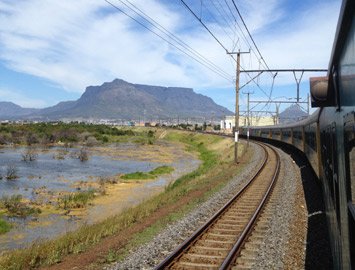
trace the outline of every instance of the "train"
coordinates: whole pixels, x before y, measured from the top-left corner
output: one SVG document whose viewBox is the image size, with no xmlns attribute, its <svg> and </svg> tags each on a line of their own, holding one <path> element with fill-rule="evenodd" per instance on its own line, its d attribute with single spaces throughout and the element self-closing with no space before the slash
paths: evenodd
<svg viewBox="0 0 355 270">
<path fill-rule="evenodd" d="M 271 140 L 291 145 L 304 153 L 318 178 L 322 188 L 325 202 L 326 214 L 333 258 L 333 269 L 355 269 L 355 0 L 343 0 L 327 74 L 326 78 L 310 78 L 312 107 L 317 107 L 316 111 L 310 116 L 304 120 L 289 124 L 258 127 L 243 127 L 239 129 L 239 134 L 255 139 Z"/>
</svg>

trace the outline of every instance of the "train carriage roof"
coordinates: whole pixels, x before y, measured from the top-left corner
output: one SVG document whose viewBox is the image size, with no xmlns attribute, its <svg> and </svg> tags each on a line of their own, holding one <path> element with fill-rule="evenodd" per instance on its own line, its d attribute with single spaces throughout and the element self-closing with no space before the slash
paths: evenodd
<svg viewBox="0 0 355 270">
<path fill-rule="evenodd" d="M 319 109 L 317 109 L 314 113 L 305 119 L 293 123 L 281 124 L 277 125 L 261 126 L 251 126 L 250 129 L 276 129 L 293 128 L 295 127 L 307 125 L 313 123 L 318 122 L 319 115 L 321 110 Z"/>
</svg>

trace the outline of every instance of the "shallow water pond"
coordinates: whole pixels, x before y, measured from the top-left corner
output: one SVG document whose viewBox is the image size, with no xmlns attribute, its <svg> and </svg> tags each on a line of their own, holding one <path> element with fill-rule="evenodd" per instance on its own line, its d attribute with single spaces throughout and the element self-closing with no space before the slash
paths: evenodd
<svg viewBox="0 0 355 270">
<path fill-rule="evenodd" d="M 148 171 L 160 165 L 160 163 L 146 161 L 126 160 L 118 160 L 110 157 L 89 153 L 89 160 L 81 162 L 77 157 L 78 148 L 71 148 L 67 149 L 56 147 L 45 150 L 38 151 L 38 155 L 35 161 L 26 162 L 22 160 L 22 154 L 27 150 L 24 148 L 6 148 L 0 149 L 0 174 L 5 176 L 8 166 L 12 165 L 16 167 L 18 178 L 13 180 L 0 179 L 0 197 L 15 194 L 20 194 L 29 199 L 36 199 L 36 190 L 44 187 L 48 190 L 55 191 L 75 191 L 73 184 L 78 181 L 87 181 L 94 177 L 105 176 L 109 176 L 119 173 L 129 173 L 137 171 Z M 62 152 L 67 152 L 62 160 L 55 157 Z"/>
<path fill-rule="evenodd" d="M 0 252 L 9 249 L 20 248 L 44 238 L 53 238 L 66 232 L 74 230 L 84 224 L 91 224 L 102 220 L 112 215 L 117 214 L 127 208 L 138 204 L 149 197 L 162 191 L 167 184 L 181 176 L 196 169 L 201 162 L 194 156 L 185 152 L 182 145 L 165 144 L 148 147 L 139 147 L 139 145 L 123 144 L 116 146 L 92 148 L 88 148 L 89 160 L 82 162 L 77 158 L 77 153 L 81 148 L 73 148 L 65 149 L 61 147 L 56 147 L 39 151 L 36 161 L 28 162 L 21 161 L 26 148 L 0 148 L 0 166 L 1 174 L 5 175 L 8 164 L 15 165 L 19 178 L 14 180 L 0 179 L 0 197 L 19 194 L 32 201 L 40 201 L 46 203 L 49 197 L 42 194 L 77 191 L 77 183 L 85 183 L 96 182 L 99 177 L 108 176 L 139 171 L 146 172 L 162 165 L 174 166 L 174 172 L 168 175 L 162 175 L 156 179 L 142 182 L 119 183 L 107 187 L 107 195 L 95 198 L 93 205 L 84 210 L 72 211 L 67 215 L 44 211 L 40 216 L 23 218 L 14 217 L 10 218 L 5 218 L 13 224 L 14 228 L 9 232 L 0 236 Z M 58 159 L 58 154 L 62 156 L 64 152 L 64 159 Z M 85 189 L 85 185 L 81 185 L 81 189 Z"/>
</svg>

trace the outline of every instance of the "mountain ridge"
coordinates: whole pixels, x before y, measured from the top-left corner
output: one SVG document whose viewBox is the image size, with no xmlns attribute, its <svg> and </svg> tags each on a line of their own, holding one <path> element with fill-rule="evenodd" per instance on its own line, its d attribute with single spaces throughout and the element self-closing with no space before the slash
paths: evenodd
<svg viewBox="0 0 355 270">
<path fill-rule="evenodd" d="M 6 113 L 6 108 L 2 111 L 0 101 L 0 118 L 20 119 L 37 120 L 51 120 L 74 119 L 80 118 L 85 119 L 105 119 L 136 120 L 144 118 L 149 119 L 157 119 L 185 117 L 194 118 L 209 118 L 212 116 L 217 119 L 233 113 L 231 111 L 217 104 L 210 98 L 201 94 L 195 93 L 192 88 L 156 86 L 130 83 L 120 79 L 116 79 L 111 82 L 106 82 L 99 86 L 88 86 L 80 98 L 74 101 L 65 101 L 44 109 L 30 109 L 24 108 L 12 103 L 17 106 L 17 110 L 23 112 L 16 114 L 12 108 L 11 113 Z"/>
</svg>

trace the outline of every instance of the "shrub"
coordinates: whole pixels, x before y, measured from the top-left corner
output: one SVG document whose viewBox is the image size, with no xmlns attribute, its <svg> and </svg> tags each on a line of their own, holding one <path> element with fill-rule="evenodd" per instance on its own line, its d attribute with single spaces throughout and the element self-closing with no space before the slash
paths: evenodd
<svg viewBox="0 0 355 270">
<path fill-rule="evenodd" d="M 98 142 L 96 138 L 92 136 L 88 137 L 86 141 L 86 145 L 90 147 L 94 146 L 98 144 Z"/>
<path fill-rule="evenodd" d="M 56 153 L 53 156 L 54 159 L 60 160 L 64 160 L 67 154 L 68 154 L 68 149 L 67 151 L 65 147 L 64 149 L 58 149 Z"/>
<path fill-rule="evenodd" d="M 81 148 L 78 155 L 78 159 L 83 162 L 88 160 L 89 158 L 89 156 L 87 150 L 85 148 Z"/>
<path fill-rule="evenodd" d="M 7 144 L 8 139 L 6 135 L 0 134 L 0 145 L 3 145 Z"/>
<path fill-rule="evenodd" d="M 0 217 L 0 235 L 5 233 L 9 231 L 10 231 L 11 227 L 12 228 L 11 224 L 10 224 L 4 220 Z"/>
<path fill-rule="evenodd" d="M 22 160 L 26 162 L 35 161 L 37 159 L 38 155 L 35 149 L 31 147 L 28 147 L 22 155 Z"/>
<path fill-rule="evenodd" d="M 10 216 L 24 217 L 35 214 L 39 214 L 41 211 L 40 209 L 34 208 L 28 206 L 24 203 L 22 201 L 22 196 L 20 195 L 12 195 L 11 197 L 5 196 L 1 198 L 0 203 L 0 208 L 4 208 L 8 211 Z"/>
<path fill-rule="evenodd" d="M 16 165 L 12 164 L 10 164 L 7 166 L 5 178 L 8 180 L 13 180 L 17 178 L 18 178 L 18 173 L 17 175 L 18 171 Z"/>
<path fill-rule="evenodd" d="M 101 176 L 98 181 L 99 185 L 105 185 L 106 183 L 109 184 L 116 184 L 118 181 L 116 177 L 111 177 Z"/>
<path fill-rule="evenodd" d="M 109 140 L 107 136 L 103 136 L 102 138 L 102 142 L 105 143 L 107 143 Z"/>
<path fill-rule="evenodd" d="M 148 133 L 148 137 L 152 138 L 154 136 L 154 132 L 151 130 L 149 130 Z"/>
<path fill-rule="evenodd" d="M 26 143 L 29 145 L 35 144 L 39 142 L 39 141 L 36 135 L 32 133 L 28 133 L 26 139 Z"/>
</svg>

